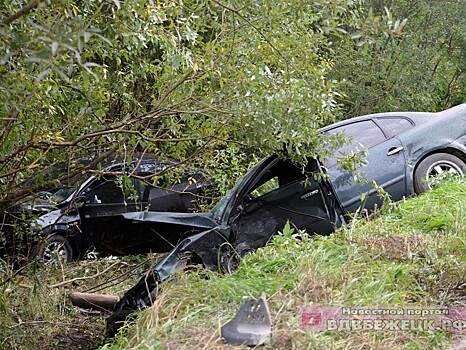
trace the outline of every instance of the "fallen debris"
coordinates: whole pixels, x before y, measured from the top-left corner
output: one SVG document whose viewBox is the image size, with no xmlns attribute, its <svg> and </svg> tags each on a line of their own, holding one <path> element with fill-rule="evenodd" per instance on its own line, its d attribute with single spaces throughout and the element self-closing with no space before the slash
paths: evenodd
<svg viewBox="0 0 466 350">
<path fill-rule="evenodd" d="M 256 300 L 248 297 L 245 302 L 240 308 L 234 318 L 221 327 L 221 335 L 228 344 L 235 345 L 239 345 L 256 346 L 266 344 L 270 342 L 272 335 L 272 323 L 270 314 L 266 299 L 265 293 L 264 293 Z"/>
<path fill-rule="evenodd" d="M 70 296 L 71 301 L 74 306 L 76 306 L 87 309 L 112 310 L 117 302 L 119 301 L 119 297 L 114 295 L 106 295 L 90 293 L 72 292 Z"/>
</svg>

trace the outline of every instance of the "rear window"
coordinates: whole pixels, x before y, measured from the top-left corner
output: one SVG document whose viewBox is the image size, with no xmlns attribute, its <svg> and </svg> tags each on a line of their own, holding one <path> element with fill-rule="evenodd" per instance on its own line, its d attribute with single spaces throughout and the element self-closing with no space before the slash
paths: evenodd
<svg viewBox="0 0 466 350">
<path fill-rule="evenodd" d="M 339 148 L 331 150 L 333 156 L 329 157 L 328 160 L 324 162 L 325 167 L 328 168 L 335 166 L 338 158 L 355 150 L 361 148 L 360 145 L 368 149 L 385 141 L 386 139 L 384 134 L 374 121 L 370 120 L 365 120 L 344 125 L 327 131 L 327 133 L 333 135 L 343 133 L 348 140 L 349 138 L 349 143 L 346 144 Z"/>
<path fill-rule="evenodd" d="M 408 119 L 399 117 L 384 117 L 382 118 L 378 118 L 378 120 L 382 122 L 384 129 L 386 129 L 393 135 L 398 135 L 408 130 L 414 126 L 412 122 Z"/>
</svg>

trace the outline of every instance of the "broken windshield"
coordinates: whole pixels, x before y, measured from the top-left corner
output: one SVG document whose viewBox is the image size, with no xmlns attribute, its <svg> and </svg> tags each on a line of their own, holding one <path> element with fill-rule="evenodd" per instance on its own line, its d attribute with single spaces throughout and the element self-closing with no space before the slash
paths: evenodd
<svg viewBox="0 0 466 350">
<path fill-rule="evenodd" d="M 221 224 L 222 219 L 228 205 L 231 202 L 233 197 L 238 193 L 240 188 L 241 188 L 243 183 L 246 178 L 246 176 L 245 176 L 241 178 L 240 179 L 235 185 L 217 204 L 211 211 L 211 213 L 215 221 L 219 224 Z"/>
<path fill-rule="evenodd" d="M 218 224 L 222 224 L 222 222 L 225 218 L 225 214 L 230 212 L 232 208 L 231 207 L 233 204 L 238 193 L 246 186 L 250 179 L 254 177 L 258 170 L 258 169 L 262 168 L 264 163 L 268 162 L 277 157 L 268 157 L 270 158 L 265 158 L 248 171 L 235 185 L 217 204 L 211 211 L 211 213 L 214 219 Z"/>
</svg>

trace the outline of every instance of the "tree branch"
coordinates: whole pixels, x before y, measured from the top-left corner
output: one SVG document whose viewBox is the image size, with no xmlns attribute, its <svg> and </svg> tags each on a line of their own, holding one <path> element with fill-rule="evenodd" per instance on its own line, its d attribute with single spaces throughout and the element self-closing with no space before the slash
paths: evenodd
<svg viewBox="0 0 466 350">
<path fill-rule="evenodd" d="M 56 284 L 50 285 L 47 287 L 51 288 L 55 288 L 79 281 L 87 280 L 90 279 L 94 279 L 104 274 L 115 266 L 121 262 L 117 261 L 100 272 L 97 273 L 91 276 L 79 277 L 73 278 L 69 280 L 66 280 Z"/>
<path fill-rule="evenodd" d="M 3 20 L 1 23 L 2 26 L 7 26 L 19 18 L 26 15 L 34 9 L 38 7 L 39 3 L 39 1 L 38 0 L 34 0 L 14 14 Z"/>
</svg>

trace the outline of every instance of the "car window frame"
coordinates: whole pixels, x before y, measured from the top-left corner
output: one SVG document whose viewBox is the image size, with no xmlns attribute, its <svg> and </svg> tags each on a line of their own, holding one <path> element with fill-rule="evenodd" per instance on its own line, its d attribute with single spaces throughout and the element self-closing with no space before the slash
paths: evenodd
<svg viewBox="0 0 466 350">
<path fill-rule="evenodd" d="M 379 126 L 387 137 L 387 139 L 400 135 L 410 130 L 416 126 L 416 123 L 411 119 L 405 116 L 397 115 L 393 115 L 389 116 L 380 116 L 373 118 L 374 122 Z M 411 128 L 405 130 L 399 133 L 394 133 L 383 123 L 383 119 L 402 119 L 407 121 L 411 124 Z"/>
<path fill-rule="evenodd" d="M 374 119 L 375 118 L 371 118 L 367 119 L 355 121 L 354 121 L 340 125 L 334 127 L 330 129 L 325 130 L 324 133 L 331 136 L 334 134 L 330 134 L 331 131 L 336 129 L 343 128 L 360 123 L 367 122 L 372 122 L 380 131 L 384 137 L 384 139 L 379 142 L 375 143 L 368 147 L 364 144 L 363 146 L 368 149 L 372 148 L 384 142 L 390 138 L 385 131 Z M 343 133 L 345 132 L 340 132 L 337 134 Z"/>
<path fill-rule="evenodd" d="M 332 128 L 327 129 L 323 130 L 323 133 L 329 136 L 334 136 L 330 132 L 335 129 L 344 128 L 356 124 L 366 122 L 372 122 L 380 131 L 384 137 L 384 139 L 377 143 L 373 144 L 369 147 L 363 145 L 364 149 L 368 150 L 381 144 L 392 138 L 388 136 L 384 129 L 372 118 L 365 119 L 353 121 L 346 123 L 340 124 Z M 336 156 L 335 158 L 335 162 L 329 162 L 332 157 L 328 157 L 328 159 L 322 164 L 327 168 L 331 168 L 337 165 Z M 351 142 L 340 147 L 335 151 L 343 151 L 344 155 L 348 151 L 344 151 L 344 148 L 350 146 L 351 143 L 354 142 L 354 136 L 350 136 L 353 138 Z M 343 133 L 341 132 L 336 134 Z"/>
<path fill-rule="evenodd" d="M 144 203 L 144 193 L 140 190 L 140 186 L 137 186 L 136 181 L 142 184 L 143 180 L 137 178 L 132 175 L 129 175 L 133 188 L 137 193 L 139 197 L 135 200 L 129 199 L 129 197 L 126 197 L 122 189 L 115 182 L 117 177 L 113 175 L 109 177 L 105 175 L 101 178 L 96 178 L 87 185 L 86 188 L 82 189 L 80 193 L 86 198 L 86 206 L 91 205 L 122 205 Z M 112 183 L 118 188 L 122 191 L 123 197 L 123 202 L 110 202 L 112 203 L 104 202 L 94 202 L 93 199 L 95 192 L 105 186 L 109 186 L 109 183 Z"/>
<path fill-rule="evenodd" d="M 123 192 L 121 188 L 115 183 L 116 177 L 115 178 L 109 179 L 104 179 L 103 181 L 99 181 L 96 183 L 94 188 L 93 186 L 85 196 L 86 198 L 86 206 L 93 205 L 124 205 L 125 201 L 124 193 Z M 117 202 L 94 202 L 94 197 L 96 196 L 96 192 L 102 189 L 103 187 L 110 186 L 110 185 L 114 186 L 119 189 L 122 193 L 123 199 L 123 201 Z"/>
</svg>

